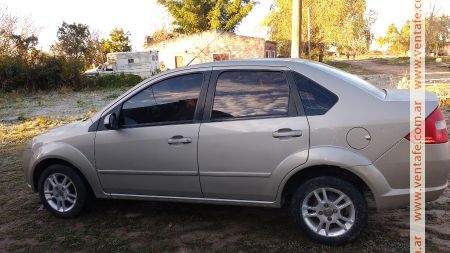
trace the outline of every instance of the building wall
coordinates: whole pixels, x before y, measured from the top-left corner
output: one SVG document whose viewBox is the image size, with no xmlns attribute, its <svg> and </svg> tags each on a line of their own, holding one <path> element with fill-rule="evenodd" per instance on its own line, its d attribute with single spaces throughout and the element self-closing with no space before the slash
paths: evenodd
<svg viewBox="0 0 450 253">
<path fill-rule="evenodd" d="M 179 64 L 182 56 L 182 65 L 185 66 L 191 61 L 192 61 L 191 65 L 201 63 L 210 62 L 214 60 L 214 54 L 219 54 L 223 57 L 228 55 L 230 60 L 237 59 L 260 58 L 264 58 L 267 45 L 266 41 L 261 38 L 242 36 L 236 35 L 232 33 L 219 31 L 206 31 L 208 32 L 199 33 L 170 40 L 155 44 L 149 45 L 144 49 L 149 50 L 159 50 L 159 59 L 161 64 L 161 68 L 165 68 L 172 69 L 176 67 L 175 58 L 177 55 Z M 216 56 L 217 59 L 222 57 Z"/>
</svg>

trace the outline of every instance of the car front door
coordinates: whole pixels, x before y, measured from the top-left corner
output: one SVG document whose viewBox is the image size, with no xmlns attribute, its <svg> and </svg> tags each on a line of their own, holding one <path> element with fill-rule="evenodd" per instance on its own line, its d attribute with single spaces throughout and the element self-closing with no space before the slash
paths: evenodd
<svg viewBox="0 0 450 253">
<path fill-rule="evenodd" d="M 288 69 L 272 67 L 268 68 L 252 67 L 238 69 L 232 68 L 214 68 L 211 77 L 211 82 L 205 106 L 204 121 L 200 127 L 199 144 L 199 161 L 200 179 L 203 193 L 206 198 L 213 198 L 243 200 L 274 201 L 279 184 L 283 174 L 307 161 L 309 145 L 309 126 L 294 85 L 290 76 Z"/>
<path fill-rule="evenodd" d="M 118 114 L 118 129 L 109 130 L 99 127 L 95 141 L 95 159 L 99 177 L 105 192 L 115 194 L 124 194 L 162 196 L 193 197 L 202 197 L 198 176 L 197 153 L 197 145 L 200 122 L 199 121 L 201 107 L 199 97 L 204 97 L 202 87 L 206 87 L 210 74 L 209 69 L 198 69 L 161 78 L 148 86 L 122 100 L 117 109 L 112 110 Z M 108 111 L 104 116 L 112 112 Z"/>
</svg>

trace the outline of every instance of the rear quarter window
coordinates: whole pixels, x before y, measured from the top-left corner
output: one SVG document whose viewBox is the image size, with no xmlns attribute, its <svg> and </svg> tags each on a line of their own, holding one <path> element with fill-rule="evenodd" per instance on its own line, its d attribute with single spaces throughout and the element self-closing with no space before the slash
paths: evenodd
<svg viewBox="0 0 450 253">
<path fill-rule="evenodd" d="M 293 75 L 295 82 L 297 88 L 306 114 L 308 116 L 323 115 L 327 112 L 337 103 L 338 99 L 337 95 L 336 95 L 322 86 L 308 78 L 298 73 L 294 72 L 293 71 Z"/>
</svg>

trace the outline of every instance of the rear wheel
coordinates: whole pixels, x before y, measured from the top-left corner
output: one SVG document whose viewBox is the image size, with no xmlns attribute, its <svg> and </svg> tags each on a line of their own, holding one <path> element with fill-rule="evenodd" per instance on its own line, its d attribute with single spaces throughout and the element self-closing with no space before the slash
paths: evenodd
<svg viewBox="0 0 450 253">
<path fill-rule="evenodd" d="M 68 166 L 59 164 L 55 164 L 50 166 L 44 170 L 39 179 L 38 189 L 41 201 L 46 209 L 52 214 L 57 217 L 66 218 L 72 218 L 77 216 L 86 209 L 92 197 L 87 185 L 78 173 Z"/>
<path fill-rule="evenodd" d="M 367 214 L 368 209 L 366 201 L 363 194 L 355 186 L 348 182 L 338 178 L 332 177 L 316 177 L 305 182 L 295 191 L 292 201 L 291 207 L 293 215 L 299 227 L 307 233 L 309 237 L 324 244 L 337 245 L 348 243 L 356 239 L 366 226 L 368 217 Z"/>
</svg>

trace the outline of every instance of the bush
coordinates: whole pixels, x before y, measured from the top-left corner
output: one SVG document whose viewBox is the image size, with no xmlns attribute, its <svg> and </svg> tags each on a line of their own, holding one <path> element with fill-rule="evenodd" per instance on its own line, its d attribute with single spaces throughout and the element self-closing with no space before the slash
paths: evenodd
<svg viewBox="0 0 450 253">
<path fill-rule="evenodd" d="M 119 75 L 114 75 L 112 74 L 108 75 L 104 75 L 89 77 L 87 79 L 87 85 L 89 89 L 99 89 L 122 88 L 128 88 L 133 86 L 139 83 L 143 80 L 140 76 L 131 74 L 126 74 L 122 73 Z"/>
<path fill-rule="evenodd" d="M 110 75 L 88 77 L 84 75 L 84 64 L 82 60 L 63 56 L 53 56 L 37 51 L 25 58 L 14 56 L 0 56 L 0 92 L 22 91 L 27 92 L 54 90 L 64 87 L 76 90 L 80 90 L 85 88 L 94 89 L 117 88 L 125 88 L 132 87 L 143 80 L 140 76 L 130 74 Z"/>
<path fill-rule="evenodd" d="M 33 91 L 57 89 L 66 86 L 76 89 L 80 89 L 86 87 L 86 79 L 83 75 L 84 66 L 83 62 L 77 59 L 60 56 L 52 56 L 41 52 L 37 52 L 29 57 L 29 59 L 16 56 L 0 56 L 0 92 L 21 91 Z"/>
</svg>

